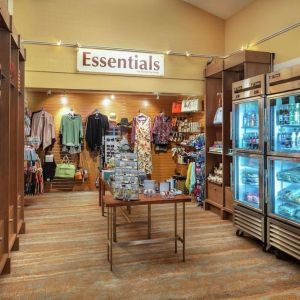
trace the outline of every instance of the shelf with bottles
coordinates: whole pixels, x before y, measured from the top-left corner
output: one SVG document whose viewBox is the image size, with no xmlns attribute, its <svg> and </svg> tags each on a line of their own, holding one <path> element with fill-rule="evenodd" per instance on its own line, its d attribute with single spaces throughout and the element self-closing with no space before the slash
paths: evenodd
<svg viewBox="0 0 300 300">
<path fill-rule="evenodd" d="M 271 145 L 272 145 L 274 150 L 276 151 L 293 152 L 300 152 L 300 128 L 296 129 L 291 127 L 288 130 L 284 128 L 279 128 L 277 135 L 277 137 L 272 141 Z"/>
<path fill-rule="evenodd" d="M 300 126 L 300 103 L 298 102 L 299 103 L 292 103 L 279 105 L 276 109 L 277 125 L 282 126 Z M 298 97 L 299 102 L 300 100 L 300 97 Z"/>
<path fill-rule="evenodd" d="M 293 152 L 300 153 L 300 95 L 290 95 L 283 97 L 279 97 L 269 100 L 270 118 L 269 131 L 270 129 L 270 150 L 277 152 L 287 152 L 285 153 Z"/>
<path fill-rule="evenodd" d="M 259 148 L 260 139 L 259 137 L 259 133 L 258 131 L 254 131 L 252 132 L 245 132 L 243 135 L 242 140 L 240 146 L 240 148 L 250 150 L 258 150 Z"/>
<path fill-rule="evenodd" d="M 249 100 L 249 101 L 234 103 L 234 117 L 233 115 L 234 125 L 235 147 L 239 149 L 252 150 L 259 150 L 260 146 L 260 139 L 259 116 L 260 104 L 259 100 Z"/>
</svg>

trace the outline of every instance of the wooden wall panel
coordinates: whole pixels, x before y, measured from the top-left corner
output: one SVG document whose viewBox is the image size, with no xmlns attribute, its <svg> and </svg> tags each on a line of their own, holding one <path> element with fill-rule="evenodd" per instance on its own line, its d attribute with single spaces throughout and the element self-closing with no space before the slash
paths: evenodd
<svg viewBox="0 0 300 300">
<path fill-rule="evenodd" d="M 112 112 L 116 113 L 118 123 L 122 117 L 126 117 L 131 121 L 134 116 L 140 111 L 151 117 L 152 122 L 156 115 L 162 111 L 171 116 L 172 101 L 178 100 L 176 96 L 161 96 L 157 101 L 156 96 L 127 94 L 116 94 L 114 100 L 104 101 L 105 98 L 109 98 L 110 94 L 108 95 L 96 93 L 69 93 L 65 96 L 67 100 L 68 104 L 62 104 L 62 94 L 55 93 L 49 96 L 44 92 L 28 92 L 27 96 L 29 109 L 32 111 L 40 110 L 42 107 L 54 116 L 56 129 L 57 138 L 60 124 L 61 116 L 71 108 L 77 113 L 81 115 L 84 122 L 88 115 L 98 108 L 101 113 L 108 115 Z M 171 146 L 167 153 L 156 153 L 152 149 L 153 171 L 152 178 L 158 181 L 162 181 L 174 175 L 176 167 L 176 163 L 172 160 Z M 94 184 L 97 173 L 98 160 L 96 156 L 91 153 L 85 148 L 80 157 L 82 165 L 89 170 L 90 177 L 85 185 L 76 184 L 73 190 L 86 190 L 95 188 Z M 59 142 L 56 142 L 54 149 L 56 160 L 59 161 Z M 204 117 L 201 112 L 196 119 L 200 119 L 204 127 Z"/>
</svg>

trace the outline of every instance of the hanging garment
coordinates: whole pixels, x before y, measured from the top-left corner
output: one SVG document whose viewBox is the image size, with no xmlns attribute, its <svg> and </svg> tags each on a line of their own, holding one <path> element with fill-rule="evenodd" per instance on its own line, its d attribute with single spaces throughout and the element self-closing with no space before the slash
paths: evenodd
<svg viewBox="0 0 300 300">
<path fill-rule="evenodd" d="M 109 124 L 107 116 L 100 113 L 96 113 L 89 116 L 87 120 L 86 137 L 86 141 L 89 147 L 92 151 L 97 150 L 100 148 L 103 142 L 103 138 L 106 134 L 109 128 Z"/>
<path fill-rule="evenodd" d="M 171 118 L 163 113 L 161 113 L 161 114 L 155 117 L 153 126 L 152 131 L 152 141 L 153 141 L 155 145 L 168 145 L 169 143 L 172 130 L 172 125 Z"/>
<path fill-rule="evenodd" d="M 43 165 L 43 174 L 44 180 L 48 181 L 52 181 L 54 179 L 56 168 L 56 164 L 54 160 L 52 161 L 54 162 L 45 162 Z"/>
<path fill-rule="evenodd" d="M 31 128 L 31 119 L 29 115 L 27 114 L 25 114 L 24 117 L 24 133 L 26 137 L 30 136 Z"/>
<path fill-rule="evenodd" d="M 133 119 L 132 130 L 132 142 L 134 145 L 134 150 L 138 155 L 138 160 L 139 170 L 142 170 L 146 172 L 146 174 L 152 174 L 152 167 L 151 144 L 151 118 L 143 114 L 139 114 Z"/>
<path fill-rule="evenodd" d="M 38 112 L 34 112 L 32 116 L 31 127 L 31 137 L 36 139 L 40 139 L 37 147 L 38 149 L 41 144 L 43 149 L 45 149 L 55 142 L 55 134 L 54 121 L 53 116 L 49 113 L 43 110 L 42 110 Z"/>
<path fill-rule="evenodd" d="M 196 175 L 195 171 L 196 171 L 195 167 L 195 163 L 193 162 L 191 162 L 188 167 L 187 176 L 186 180 L 185 185 L 191 195 L 192 191 L 193 192 L 195 186 L 196 180 Z"/>
<path fill-rule="evenodd" d="M 39 160 L 39 157 L 37 153 L 36 152 L 35 148 L 34 148 L 30 146 L 25 145 L 24 148 L 24 160 L 27 161 L 35 161 Z"/>
<path fill-rule="evenodd" d="M 24 191 L 25 195 L 36 195 L 44 192 L 44 188 L 43 171 L 40 165 L 40 161 L 33 162 L 35 163 L 29 162 L 25 163 L 24 168 Z"/>
<path fill-rule="evenodd" d="M 63 152 L 67 152 L 71 154 L 81 153 L 81 142 L 83 138 L 83 131 L 82 120 L 80 115 L 76 115 L 68 114 L 62 116 L 60 128 L 60 133 L 62 136 L 62 146 L 63 144 L 62 150 Z"/>
</svg>

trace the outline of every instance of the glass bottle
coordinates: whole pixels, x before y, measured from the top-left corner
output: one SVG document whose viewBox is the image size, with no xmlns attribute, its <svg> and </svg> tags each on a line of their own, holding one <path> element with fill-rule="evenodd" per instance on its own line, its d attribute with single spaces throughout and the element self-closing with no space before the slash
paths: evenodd
<svg viewBox="0 0 300 300">
<path fill-rule="evenodd" d="M 278 122 L 280 125 L 283 124 L 283 105 L 281 105 L 279 109 L 279 115 Z"/>
<path fill-rule="evenodd" d="M 297 135 L 296 130 L 292 132 L 291 137 L 291 148 L 296 148 L 297 140 Z"/>
<path fill-rule="evenodd" d="M 295 124 L 295 104 L 290 104 L 289 117 L 289 124 Z"/>
<path fill-rule="evenodd" d="M 284 113 L 284 124 L 289 124 L 289 105 L 286 104 L 285 106 Z"/>
<path fill-rule="evenodd" d="M 243 127 L 246 128 L 247 126 L 247 113 L 245 110 L 243 117 Z"/>
<path fill-rule="evenodd" d="M 300 133 L 298 130 L 296 140 L 296 146 L 297 150 L 300 150 Z"/>
<path fill-rule="evenodd" d="M 300 124 L 300 103 L 296 103 L 295 108 L 295 124 Z"/>
</svg>

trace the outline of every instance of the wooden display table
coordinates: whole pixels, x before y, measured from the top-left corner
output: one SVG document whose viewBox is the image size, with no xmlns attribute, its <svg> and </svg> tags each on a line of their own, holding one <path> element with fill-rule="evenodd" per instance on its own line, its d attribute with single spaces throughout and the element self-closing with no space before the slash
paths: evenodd
<svg viewBox="0 0 300 300">
<path fill-rule="evenodd" d="M 191 197 L 184 195 L 178 195 L 171 199 L 165 199 L 159 195 L 155 195 L 151 197 L 147 197 L 144 195 L 140 195 L 140 199 L 135 201 L 131 201 L 115 200 L 112 195 L 104 195 L 103 197 L 104 205 L 108 208 L 107 242 L 107 257 L 110 264 L 110 268 L 112 272 L 113 258 L 113 246 L 139 245 L 146 244 L 161 243 L 171 241 L 175 241 L 175 253 L 177 253 L 177 241 L 181 242 L 183 246 L 183 261 L 185 261 L 185 202 L 191 202 Z M 124 242 L 117 243 L 116 220 L 117 212 L 117 208 L 126 206 L 127 207 L 137 206 L 140 205 L 148 205 L 148 234 L 146 240 L 139 240 Z M 165 238 L 161 238 L 151 239 L 151 205 L 158 205 L 160 204 L 174 204 L 174 231 L 175 233 L 173 237 Z M 182 236 L 179 235 L 177 231 L 177 203 L 182 203 L 183 210 L 182 219 Z"/>
</svg>

